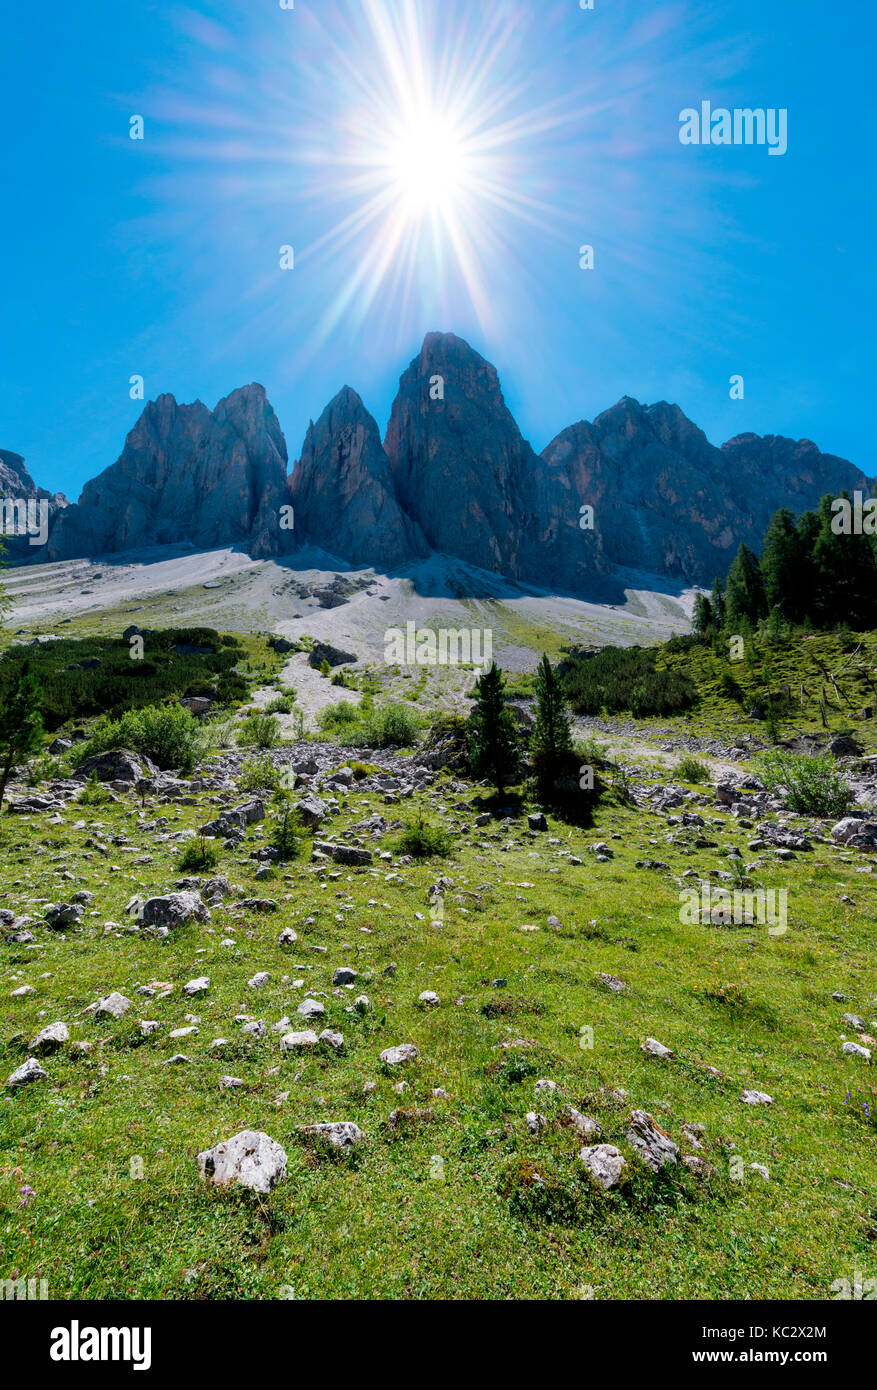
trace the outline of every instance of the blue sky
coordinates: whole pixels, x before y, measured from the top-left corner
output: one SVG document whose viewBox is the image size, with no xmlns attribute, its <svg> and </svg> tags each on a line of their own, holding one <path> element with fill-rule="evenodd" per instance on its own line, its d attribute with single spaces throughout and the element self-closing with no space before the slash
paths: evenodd
<svg viewBox="0 0 877 1390">
<path fill-rule="evenodd" d="M 507 402 L 537 450 L 574 420 L 592 417 L 624 395 L 676 401 L 715 443 L 746 430 L 805 437 L 877 474 L 873 445 L 874 8 L 856 0 L 830 6 L 814 1 L 596 0 L 590 12 L 571 0 L 477 4 L 448 0 L 296 0 L 292 11 L 271 0 L 187 4 L 80 0 L 74 5 L 27 5 L 7 14 L 0 63 L 2 318 L 0 345 L 0 446 L 23 453 L 37 482 L 70 494 L 117 457 L 143 403 L 129 399 L 129 377 L 143 374 L 147 400 L 164 391 L 210 404 L 252 379 L 265 383 L 295 459 L 307 425 L 345 382 L 356 388 L 384 428 L 399 376 L 430 329 L 456 331 L 498 366 Z M 678 140 L 680 110 L 701 104 L 788 109 L 789 152 L 772 158 L 764 147 L 684 147 Z M 427 121 L 413 132 L 436 179 L 396 145 L 415 108 Z M 595 270 L 579 269 L 581 244 L 594 245 Z M 144 116 L 145 140 L 129 140 L 131 115 Z M 295 247 L 295 269 L 280 270 L 280 246 Z M 729 377 L 744 376 L 744 400 L 730 400 Z M 454 140 L 454 168 L 444 169 L 447 139 Z"/>
</svg>

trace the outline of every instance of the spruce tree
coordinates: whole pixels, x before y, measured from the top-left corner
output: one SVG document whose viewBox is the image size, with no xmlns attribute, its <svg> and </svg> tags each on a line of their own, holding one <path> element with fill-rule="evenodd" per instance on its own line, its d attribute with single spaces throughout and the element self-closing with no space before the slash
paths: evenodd
<svg viewBox="0 0 877 1390">
<path fill-rule="evenodd" d="M 768 610 L 778 609 L 780 615 L 790 621 L 799 621 L 805 615 L 808 589 L 807 564 L 800 533 L 793 512 L 784 508 L 777 511 L 771 519 L 765 537 L 761 560 L 761 571 Z"/>
<path fill-rule="evenodd" d="M 721 579 L 717 577 L 713 580 L 710 598 L 710 603 L 715 627 L 720 631 L 724 628 L 726 619 L 726 605 L 724 587 Z"/>
<path fill-rule="evenodd" d="M 519 748 L 517 730 L 511 714 L 506 706 L 503 674 L 495 662 L 475 683 L 475 706 L 468 720 L 468 742 L 470 766 L 475 776 L 490 781 L 500 792 L 515 779 L 519 761 Z"/>
<path fill-rule="evenodd" d="M 547 656 L 544 653 L 537 671 L 536 686 L 537 712 L 530 745 L 532 755 L 557 764 L 567 754 L 572 751 L 572 738 L 570 720 L 560 681 Z"/>
<path fill-rule="evenodd" d="M 741 544 L 729 571 L 725 587 L 726 609 L 726 626 L 733 629 L 748 625 L 754 627 L 766 613 L 764 587 L 757 557 L 745 544 Z"/>
<path fill-rule="evenodd" d="M 713 627 L 713 609 L 709 598 L 704 593 L 698 593 L 695 600 L 693 615 L 693 625 L 695 633 L 702 637 L 706 636 Z"/>
<path fill-rule="evenodd" d="M 38 684 L 26 661 L 21 668 L 16 684 L 10 695 L 0 703 L 0 805 L 1 809 L 7 783 L 13 770 L 41 748 L 43 728 Z"/>
</svg>

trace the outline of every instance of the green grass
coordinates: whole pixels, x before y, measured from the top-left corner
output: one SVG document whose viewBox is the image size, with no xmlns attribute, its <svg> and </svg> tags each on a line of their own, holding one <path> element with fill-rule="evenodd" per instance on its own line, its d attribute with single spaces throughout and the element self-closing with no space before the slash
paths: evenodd
<svg viewBox="0 0 877 1390">
<path fill-rule="evenodd" d="M 474 821 L 476 788 L 462 798 L 444 780 L 404 805 L 405 818 L 448 806 L 455 854 L 448 860 L 350 870 L 295 861 L 261 884 L 250 854 L 272 835 L 276 809 L 218 867 L 250 897 L 274 896 L 281 910 L 269 917 L 236 910 L 233 897 L 206 922 L 155 940 L 111 930 L 132 894 L 166 891 L 177 880 L 180 844 L 144 834 L 129 800 L 94 808 L 80 828 L 75 805 L 56 826 L 39 817 L 0 820 L 1 907 L 66 899 L 82 887 L 96 893 L 77 931 L 35 930 L 40 949 L 0 945 L 0 1060 L 4 1077 L 23 1061 L 22 1042 L 58 1018 L 95 1048 L 80 1058 L 64 1050 L 45 1062 L 51 1078 L 10 1096 L 0 1108 L 0 1277 L 46 1277 L 52 1298 L 399 1298 L 577 1298 L 590 1286 L 597 1298 L 824 1299 L 835 1278 L 877 1273 L 877 1144 L 874 1070 L 839 1051 L 842 1011 L 875 1017 L 871 883 L 827 845 L 785 864 L 765 854 L 755 878 L 789 891 L 789 932 L 775 939 L 756 926 L 722 930 L 680 923 L 677 877 L 687 868 L 726 869 L 728 846 L 745 847 L 754 833 L 706 809 L 711 850 L 693 850 L 695 834 L 606 798 L 585 832 L 551 819 L 548 834 L 507 833 L 495 824 L 462 833 Z M 678 1171 L 659 1181 L 639 1172 L 623 1195 L 595 1194 L 581 1176 L 578 1139 L 561 1120 L 565 1102 L 600 1120 L 607 1142 L 620 1142 L 630 1108 L 645 1108 L 679 1142 L 685 1121 L 704 1125 L 708 1184 Z M 194 1154 L 246 1127 L 264 1129 L 288 1150 L 289 1178 L 266 1199 L 208 1190 L 199 1181 Z M 297 1059 L 280 1054 L 277 1034 L 247 1044 L 232 1020 L 242 1010 L 273 1024 L 308 992 L 320 992 L 328 1026 L 344 1032 L 345 1052 Z M 367 1135 L 354 1159 L 332 1161 L 300 1144 L 297 1126 L 326 1119 L 353 1119 Z M 188 805 L 146 803 L 146 818 L 166 817 L 168 834 L 193 829 L 216 812 L 207 793 Z M 378 1062 L 381 1049 L 404 1040 L 421 1049 L 401 1097 Z M 334 836 L 374 812 L 391 815 L 380 796 L 353 787 L 348 809 L 320 830 Z M 135 1001 L 126 1019 L 96 1023 L 81 1010 L 114 988 Z M 440 871 L 452 879 L 442 922 L 430 921 L 428 889 Z M 201 1018 L 200 1033 L 176 1044 L 167 1035 L 189 1012 Z M 342 963 L 360 972 L 352 990 L 334 993 L 331 972 Z M 669 1063 L 644 1057 L 639 1045 L 651 1035 L 675 1051 Z M 134 991 L 153 978 L 175 985 L 169 998 L 148 1000 Z M 750 1109 L 738 1100 L 744 1086 L 770 1092 L 774 1106 Z M 180 986 L 202 972 L 213 981 L 208 995 L 188 1000 Z M 615 995 L 595 982 L 599 971 L 621 976 L 629 991 Z M 533 1139 L 522 1122 L 530 1109 L 544 1113 L 549 1126 Z M 587 847 L 599 839 L 613 846 L 614 860 L 598 864 Z M 558 1082 L 560 1103 L 532 1089 L 541 1076 Z M 162 1031 L 142 1041 L 135 1022 L 160 1019 Z M 252 992 L 245 982 L 260 969 L 271 973 L 269 986 Z M 359 992 L 372 1000 L 366 1015 L 345 1012 Z M 244 1091 L 220 1091 L 224 1073 L 245 1079 Z M 635 869 L 645 857 L 665 861 L 671 872 Z M 417 1007 L 425 988 L 440 994 L 440 1008 Z M 299 933 L 292 949 L 276 944 L 286 924 Z M 190 1066 L 162 1066 L 179 1049 L 193 1057 Z M 770 1166 L 769 1185 L 748 1169 L 755 1162 Z M 389 1130 L 389 1113 L 401 1107 L 407 1122 Z M 37 992 L 15 1000 L 10 992 L 27 981 Z M 209 1042 L 220 1035 L 234 1045 L 212 1054 Z M 732 1177 L 732 1157 L 743 1159 L 743 1180 Z M 602 1088 L 626 1089 L 623 1103 Z"/>
</svg>

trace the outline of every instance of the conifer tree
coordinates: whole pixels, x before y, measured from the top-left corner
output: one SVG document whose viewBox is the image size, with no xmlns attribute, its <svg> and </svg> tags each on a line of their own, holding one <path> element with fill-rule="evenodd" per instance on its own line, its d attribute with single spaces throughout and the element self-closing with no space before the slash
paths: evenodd
<svg viewBox="0 0 877 1390">
<path fill-rule="evenodd" d="M 490 781 L 500 792 L 514 779 L 519 761 L 519 748 L 517 731 L 513 718 L 506 705 L 503 673 L 494 662 L 475 684 L 475 706 L 468 720 L 468 741 L 470 766 L 475 776 Z"/>
<path fill-rule="evenodd" d="M 42 742 L 43 726 L 38 685 L 28 663 L 24 663 L 13 691 L 0 705 L 0 810 L 10 775 L 20 764 L 39 750 Z"/>
<path fill-rule="evenodd" d="M 754 627 L 766 613 L 764 587 L 757 557 L 745 544 L 741 544 L 729 571 L 725 587 L 726 609 L 726 626 L 732 628 L 748 625 Z"/>
</svg>

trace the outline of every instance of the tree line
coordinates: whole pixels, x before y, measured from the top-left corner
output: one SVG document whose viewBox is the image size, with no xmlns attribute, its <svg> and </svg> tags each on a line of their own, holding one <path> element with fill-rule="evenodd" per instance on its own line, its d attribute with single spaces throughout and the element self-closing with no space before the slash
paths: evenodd
<svg viewBox="0 0 877 1390">
<path fill-rule="evenodd" d="M 767 620 L 818 629 L 829 629 L 844 625 L 859 632 L 877 627 L 877 535 L 845 526 L 840 500 L 825 496 L 816 509 L 796 517 L 789 509 L 778 509 L 768 525 L 760 559 L 746 544 L 741 544 L 724 583 L 716 578 L 710 594 L 698 594 L 693 619 L 695 631 L 702 637 L 754 628 Z"/>
</svg>

